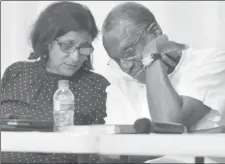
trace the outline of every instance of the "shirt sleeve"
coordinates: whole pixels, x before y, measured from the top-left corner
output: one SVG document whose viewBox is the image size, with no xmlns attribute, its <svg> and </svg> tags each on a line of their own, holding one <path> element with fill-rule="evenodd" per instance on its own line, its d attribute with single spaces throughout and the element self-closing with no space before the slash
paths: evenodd
<svg viewBox="0 0 225 164">
<path fill-rule="evenodd" d="M 16 77 L 19 71 L 19 64 L 20 66 L 19 62 L 17 62 L 13 64 L 9 66 L 8 66 L 3 75 L 1 82 L 1 93 L 5 87 L 6 87 L 7 83 Z"/>
<path fill-rule="evenodd" d="M 108 86 L 106 91 L 107 93 L 106 110 L 107 116 L 105 119 L 105 123 L 110 125 L 115 124 L 119 124 L 124 125 L 129 124 L 133 124 L 137 118 L 137 114 L 134 109 L 133 106 L 127 97 L 124 93 L 122 89 L 119 81 L 115 81 L 109 86 Z"/>
<path fill-rule="evenodd" d="M 182 95 L 191 97 L 201 101 L 207 106 L 219 113 L 219 116 L 224 115 L 225 107 L 225 52 L 223 51 L 221 51 L 215 50 L 208 54 L 201 54 L 202 60 L 198 60 L 197 62 L 193 63 L 196 66 L 189 64 L 190 67 L 185 70 L 181 79 L 180 84 L 183 84 L 179 88 L 179 94 Z"/>
<path fill-rule="evenodd" d="M 9 88 L 10 90 L 10 85 L 13 80 L 18 76 L 22 66 L 21 65 L 22 62 L 18 62 L 14 63 L 8 67 L 7 68 L 5 71 L 1 80 L 1 101 L 3 100 L 7 93 L 6 93 Z"/>
</svg>

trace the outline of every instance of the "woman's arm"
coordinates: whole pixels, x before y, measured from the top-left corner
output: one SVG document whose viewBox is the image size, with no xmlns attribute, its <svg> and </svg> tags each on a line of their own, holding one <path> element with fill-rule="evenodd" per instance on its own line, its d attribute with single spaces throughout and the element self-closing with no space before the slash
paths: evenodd
<svg viewBox="0 0 225 164">
<path fill-rule="evenodd" d="M 20 70 L 19 65 L 21 65 L 21 62 L 18 62 L 14 63 L 6 68 L 6 69 L 1 80 L 1 96 L 2 94 L 2 93 L 4 90 L 7 84 L 11 81 L 16 77 Z"/>
</svg>

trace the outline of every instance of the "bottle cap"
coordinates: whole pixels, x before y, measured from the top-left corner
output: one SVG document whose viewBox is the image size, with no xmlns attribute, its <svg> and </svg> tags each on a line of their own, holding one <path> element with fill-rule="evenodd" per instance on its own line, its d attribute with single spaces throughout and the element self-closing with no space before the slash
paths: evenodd
<svg viewBox="0 0 225 164">
<path fill-rule="evenodd" d="M 69 80 L 60 80 L 59 79 L 58 84 L 59 87 L 64 86 L 69 86 Z"/>
</svg>

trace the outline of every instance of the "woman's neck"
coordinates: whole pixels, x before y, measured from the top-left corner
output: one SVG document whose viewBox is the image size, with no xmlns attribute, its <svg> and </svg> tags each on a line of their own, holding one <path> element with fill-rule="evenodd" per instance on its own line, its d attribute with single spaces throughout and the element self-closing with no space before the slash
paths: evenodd
<svg viewBox="0 0 225 164">
<path fill-rule="evenodd" d="M 58 74 L 58 73 L 53 65 L 48 61 L 47 60 L 46 67 L 46 71 L 51 73 Z"/>
</svg>

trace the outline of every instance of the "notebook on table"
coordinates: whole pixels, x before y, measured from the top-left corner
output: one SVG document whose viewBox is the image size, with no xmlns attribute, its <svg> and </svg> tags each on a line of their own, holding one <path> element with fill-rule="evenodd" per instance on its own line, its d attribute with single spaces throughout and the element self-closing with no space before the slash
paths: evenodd
<svg viewBox="0 0 225 164">
<path fill-rule="evenodd" d="M 33 131 L 48 132 L 52 132 L 53 130 L 53 121 L 43 121 L 35 120 L 31 117 L 27 116 L 11 115 L 7 116 L 0 116 L 0 123 L 1 131 Z"/>
</svg>

